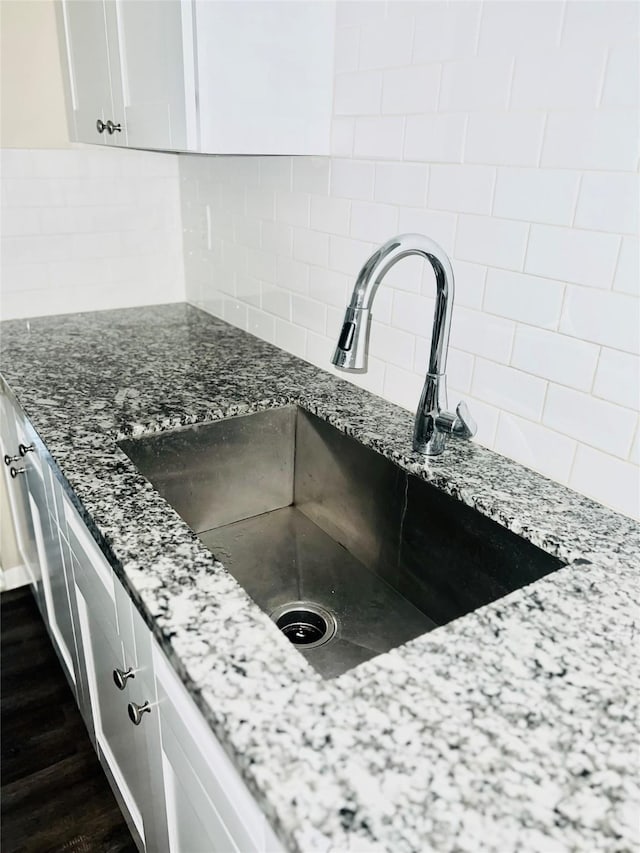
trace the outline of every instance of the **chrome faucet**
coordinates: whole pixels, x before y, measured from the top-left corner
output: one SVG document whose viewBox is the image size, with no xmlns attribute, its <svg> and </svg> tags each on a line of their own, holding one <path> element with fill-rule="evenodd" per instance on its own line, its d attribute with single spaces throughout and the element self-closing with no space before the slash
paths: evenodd
<svg viewBox="0 0 640 853">
<path fill-rule="evenodd" d="M 437 293 L 432 329 L 430 354 L 426 377 L 416 415 L 413 437 L 413 450 L 426 455 L 438 455 L 443 452 L 448 434 L 468 439 L 476 433 L 476 425 L 465 403 L 459 403 L 454 414 L 442 410 L 446 405 L 446 381 L 445 370 L 454 294 L 454 278 L 450 260 L 442 248 L 428 237 L 417 234 L 403 234 L 391 239 L 381 246 L 367 261 L 359 273 L 332 361 L 334 365 L 347 370 L 365 370 L 371 307 L 378 287 L 391 267 L 404 257 L 417 255 L 429 261 L 435 273 Z"/>
</svg>

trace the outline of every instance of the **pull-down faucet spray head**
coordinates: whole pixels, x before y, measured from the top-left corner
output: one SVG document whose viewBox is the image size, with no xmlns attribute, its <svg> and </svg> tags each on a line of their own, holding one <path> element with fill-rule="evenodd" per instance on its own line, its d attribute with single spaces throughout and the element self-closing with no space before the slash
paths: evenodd
<svg viewBox="0 0 640 853">
<path fill-rule="evenodd" d="M 432 327 L 430 355 L 425 382 L 416 416 L 413 442 L 414 450 L 427 455 L 438 455 L 444 450 L 446 435 L 452 434 L 467 438 L 475 434 L 476 427 L 464 403 L 458 404 L 456 416 L 442 410 L 446 405 L 445 370 L 454 292 L 454 278 L 450 260 L 442 248 L 428 237 L 415 234 L 404 234 L 393 238 L 381 246 L 367 261 L 358 275 L 350 303 L 346 311 L 343 326 L 332 360 L 333 364 L 346 370 L 364 370 L 366 366 L 366 354 L 368 342 L 371 306 L 378 288 L 389 269 L 401 259 L 410 255 L 418 255 L 428 260 L 434 270 L 437 294 Z"/>
</svg>

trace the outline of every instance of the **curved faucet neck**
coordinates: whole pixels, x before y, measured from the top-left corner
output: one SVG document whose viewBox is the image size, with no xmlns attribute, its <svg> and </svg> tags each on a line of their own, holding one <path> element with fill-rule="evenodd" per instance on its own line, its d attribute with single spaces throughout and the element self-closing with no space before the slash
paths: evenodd
<svg viewBox="0 0 640 853">
<path fill-rule="evenodd" d="M 436 282 L 436 301 L 433 320 L 429 362 L 427 372 L 434 375 L 444 374 L 445 370 L 454 294 L 454 275 L 449 258 L 441 247 L 427 236 L 416 234 L 402 234 L 387 241 L 369 258 L 358 275 L 349 307 L 355 310 L 363 309 L 368 311 L 371 307 L 377 290 L 387 272 L 399 261 L 408 256 L 416 255 L 428 260 L 434 271 Z"/>
</svg>

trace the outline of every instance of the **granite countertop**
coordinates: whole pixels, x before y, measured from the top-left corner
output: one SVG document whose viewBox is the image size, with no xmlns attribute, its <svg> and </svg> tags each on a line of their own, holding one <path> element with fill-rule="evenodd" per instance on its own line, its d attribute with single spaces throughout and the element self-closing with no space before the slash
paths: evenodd
<svg viewBox="0 0 640 853">
<path fill-rule="evenodd" d="M 188 305 L 172 305 L 6 322 L 1 325 L 2 372 L 50 452 L 66 489 L 100 539 L 104 551 L 285 845 L 293 851 L 474 851 L 628 851 L 638 844 L 637 720 L 640 677 L 634 629 L 640 598 L 638 524 L 473 443 L 452 440 L 443 456 L 426 464 L 410 452 L 413 415 Z M 115 443 L 118 439 L 296 402 L 569 564 L 543 579 L 328 681 L 319 676 L 145 480 Z"/>
</svg>

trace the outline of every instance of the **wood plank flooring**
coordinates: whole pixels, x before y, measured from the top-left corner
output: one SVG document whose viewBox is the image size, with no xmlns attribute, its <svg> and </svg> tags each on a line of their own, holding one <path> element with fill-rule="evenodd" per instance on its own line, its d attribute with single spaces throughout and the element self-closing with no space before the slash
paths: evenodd
<svg viewBox="0 0 640 853">
<path fill-rule="evenodd" d="M 1 754 L 0 777 L 2 852 L 9 853 L 136 853 L 136 848 L 97 759 L 85 727 L 32 596 L 27 587 L 1 594 L 0 676 Z"/>
</svg>

